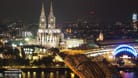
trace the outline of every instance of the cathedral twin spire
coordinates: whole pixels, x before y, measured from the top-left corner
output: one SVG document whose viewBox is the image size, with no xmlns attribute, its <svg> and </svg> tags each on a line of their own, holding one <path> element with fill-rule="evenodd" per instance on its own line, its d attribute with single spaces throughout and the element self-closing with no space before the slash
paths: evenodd
<svg viewBox="0 0 138 78">
<path fill-rule="evenodd" d="M 44 4 L 42 4 L 41 17 L 40 15 L 39 27 L 41 29 L 45 29 L 46 27 L 46 19 L 44 7 Z"/>
<path fill-rule="evenodd" d="M 50 10 L 48 18 L 48 28 L 52 29 L 55 28 L 55 17 L 53 11 L 53 4 L 52 6 L 53 1 L 51 0 L 50 6 Z M 45 12 L 44 3 L 42 3 L 42 7 L 40 19 L 39 26 L 39 28 L 44 29 L 47 27 L 46 21 L 46 17 Z"/>
<path fill-rule="evenodd" d="M 50 8 L 50 12 L 48 18 L 48 28 L 55 28 L 55 17 L 53 11 L 53 4 L 52 6 L 53 1 L 51 0 Z"/>
<path fill-rule="evenodd" d="M 42 5 L 41 16 L 45 16 L 45 10 L 43 2 Z"/>
</svg>

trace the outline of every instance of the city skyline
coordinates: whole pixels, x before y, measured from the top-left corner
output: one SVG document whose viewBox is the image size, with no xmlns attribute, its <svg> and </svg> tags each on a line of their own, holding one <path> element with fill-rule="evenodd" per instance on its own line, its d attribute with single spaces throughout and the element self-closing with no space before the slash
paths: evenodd
<svg viewBox="0 0 138 78">
<path fill-rule="evenodd" d="M 95 16 L 97 19 L 109 21 L 119 20 L 131 20 L 131 17 L 132 13 L 136 11 L 137 13 L 138 7 L 137 9 L 138 5 L 137 6 L 138 1 L 136 0 L 131 1 L 129 0 L 121 0 L 123 1 L 115 0 L 104 0 L 100 1 L 96 0 L 78 0 L 80 1 L 74 0 L 67 0 L 69 1 L 61 0 L 55 0 L 53 1 L 54 13 L 57 18 L 57 24 L 66 22 L 67 21 L 75 21 L 79 18 L 82 17 L 86 17 L 86 18 Z M 0 19 L 10 18 L 15 19 L 20 19 L 26 22 L 33 23 L 38 23 L 41 10 L 41 8 L 42 0 L 1 0 L 0 3 Z M 49 6 L 50 0 L 43 0 L 45 4 L 46 15 L 48 16 L 49 10 Z"/>
<path fill-rule="evenodd" d="M 1 0 L 0 3 L 0 65 L 0 78 L 62 78 L 134 78 L 138 78 L 138 32 L 138 4 L 137 6 L 138 1 L 134 0 L 130 1 L 130 0 L 77 0 Z"/>
</svg>

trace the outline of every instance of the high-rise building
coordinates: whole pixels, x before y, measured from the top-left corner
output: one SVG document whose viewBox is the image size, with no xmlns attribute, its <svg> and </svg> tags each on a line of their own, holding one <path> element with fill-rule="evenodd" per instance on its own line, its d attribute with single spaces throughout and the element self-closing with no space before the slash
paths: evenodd
<svg viewBox="0 0 138 78">
<path fill-rule="evenodd" d="M 137 25 L 137 14 L 135 13 L 133 13 L 132 18 L 132 22 L 133 28 L 136 32 L 138 30 Z"/>
<path fill-rule="evenodd" d="M 55 25 L 56 18 L 55 20 L 56 16 L 55 18 L 53 10 L 53 4 L 52 6 L 53 1 L 51 0 L 50 6 L 50 10 L 48 18 L 48 25 L 45 23 L 47 23 L 46 19 L 45 12 L 44 4 L 42 4 L 42 9 L 40 17 L 39 28 L 37 34 L 37 43 L 38 45 L 42 45 L 42 46 L 50 48 L 53 47 L 59 47 L 60 43 L 63 39 L 63 34 L 60 29 L 56 28 L 56 23 Z"/>
</svg>

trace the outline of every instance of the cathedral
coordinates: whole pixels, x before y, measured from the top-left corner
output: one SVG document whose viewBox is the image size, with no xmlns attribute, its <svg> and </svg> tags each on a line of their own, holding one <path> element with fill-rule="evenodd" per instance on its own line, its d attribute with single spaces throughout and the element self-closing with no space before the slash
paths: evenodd
<svg viewBox="0 0 138 78">
<path fill-rule="evenodd" d="M 63 39 L 63 34 L 60 29 L 56 28 L 56 17 L 54 15 L 53 8 L 53 4 L 52 6 L 53 2 L 52 0 L 51 1 L 50 5 L 50 9 L 49 13 L 48 18 L 46 17 L 44 5 L 42 2 L 42 8 L 40 17 L 39 22 L 39 27 L 37 33 L 37 44 L 48 48 L 57 47 L 59 47 L 60 43 Z M 46 20 L 47 18 L 49 20 Z"/>
</svg>

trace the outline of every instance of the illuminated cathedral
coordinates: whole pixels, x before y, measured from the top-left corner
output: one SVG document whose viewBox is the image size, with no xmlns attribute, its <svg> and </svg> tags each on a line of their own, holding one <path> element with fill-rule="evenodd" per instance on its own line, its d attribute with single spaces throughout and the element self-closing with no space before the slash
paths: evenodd
<svg viewBox="0 0 138 78">
<path fill-rule="evenodd" d="M 39 23 L 39 27 L 37 33 L 37 44 L 48 48 L 55 47 L 59 47 L 60 43 L 63 39 L 63 34 L 60 29 L 56 28 L 56 17 L 54 15 L 53 8 L 53 4 L 52 6 L 53 1 L 51 0 L 50 7 L 49 15 L 48 16 L 48 20 L 46 20 L 46 17 L 44 5 L 42 2 L 42 7 Z"/>
</svg>

